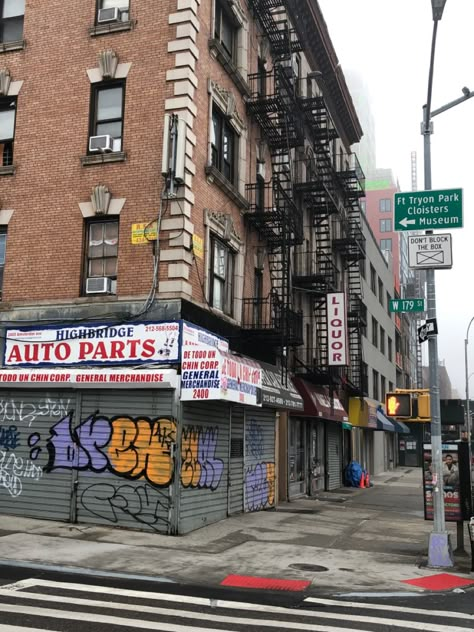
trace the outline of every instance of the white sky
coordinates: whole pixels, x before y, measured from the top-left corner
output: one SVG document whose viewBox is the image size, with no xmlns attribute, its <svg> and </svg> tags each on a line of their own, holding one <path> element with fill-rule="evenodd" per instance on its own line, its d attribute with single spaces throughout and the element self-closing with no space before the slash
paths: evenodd
<svg viewBox="0 0 474 632">
<path fill-rule="evenodd" d="M 424 190 L 423 161 L 423 142 L 420 130 L 422 107 L 426 102 L 432 29 L 431 0 L 318 0 L 329 28 L 330 35 L 343 70 L 356 69 L 368 85 L 375 124 L 377 155 L 377 167 L 392 168 L 403 192 L 411 190 L 411 151 L 416 151 L 418 158 L 418 190 Z M 474 313 L 474 224 L 472 217 L 474 198 L 474 98 L 434 118 L 434 133 L 432 137 L 432 189 L 464 188 L 464 229 L 453 229 L 453 269 L 436 271 L 439 360 L 445 360 L 453 388 L 457 389 L 461 397 L 465 397 L 464 341 L 468 324 Z M 463 85 L 474 91 L 474 0 L 447 0 L 442 20 L 438 24 L 432 105 L 435 109 L 461 96 Z M 469 335 L 469 373 L 474 372 L 474 322 Z M 470 381 L 470 396 L 474 397 L 474 374 Z"/>
</svg>

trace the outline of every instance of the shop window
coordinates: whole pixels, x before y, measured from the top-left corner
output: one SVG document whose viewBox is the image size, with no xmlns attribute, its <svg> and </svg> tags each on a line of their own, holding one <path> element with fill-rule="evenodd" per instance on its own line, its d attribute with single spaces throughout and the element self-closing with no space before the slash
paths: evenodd
<svg viewBox="0 0 474 632">
<path fill-rule="evenodd" d="M 25 9 L 25 0 L 0 0 L 0 42 L 3 43 L 16 42 L 23 39 L 23 25 Z"/>
<path fill-rule="evenodd" d="M 234 264 L 235 254 L 224 241 L 223 241 L 212 234 L 211 242 L 210 275 L 209 273 L 210 285 L 210 305 L 220 310 L 231 317 L 233 313 L 233 302 L 234 294 L 233 290 L 234 272 Z"/>
<path fill-rule="evenodd" d="M 85 294 L 116 294 L 116 289 L 118 248 L 119 224 L 117 220 L 108 220 L 106 221 L 92 221 L 86 225 L 86 233 L 85 274 L 86 278 L 85 285 Z"/>
</svg>

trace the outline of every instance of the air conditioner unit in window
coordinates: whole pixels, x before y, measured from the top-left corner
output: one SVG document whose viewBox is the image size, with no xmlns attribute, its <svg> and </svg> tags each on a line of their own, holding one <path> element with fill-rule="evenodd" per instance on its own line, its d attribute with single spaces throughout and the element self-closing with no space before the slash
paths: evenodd
<svg viewBox="0 0 474 632">
<path fill-rule="evenodd" d="M 100 136 L 93 136 L 89 138 L 89 152 L 113 152 L 113 137 L 109 135 L 102 135 Z"/>
<path fill-rule="evenodd" d="M 265 167 L 265 162 L 257 160 L 257 175 L 261 178 L 265 179 L 266 170 Z"/>
<path fill-rule="evenodd" d="M 86 294 L 110 294 L 112 289 L 112 280 L 107 277 L 95 277 L 86 279 Z"/>
<path fill-rule="evenodd" d="M 121 20 L 121 12 L 119 8 L 115 7 L 109 8 L 99 9 L 98 13 L 97 22 L 100 23 L 115 22 Z"/>
</svg>

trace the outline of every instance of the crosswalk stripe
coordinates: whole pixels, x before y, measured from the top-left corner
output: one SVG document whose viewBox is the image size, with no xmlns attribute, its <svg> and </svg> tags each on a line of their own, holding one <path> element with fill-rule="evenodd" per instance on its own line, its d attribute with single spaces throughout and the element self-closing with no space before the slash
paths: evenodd
<svg viewBox="0 0 474 632">
<path fill-rule="evenodd" d="M 12 625 L 0 624 L 0 631 L 3 632 L 56 632 L 53 630 L 47 630 L 38 628 L 34 628 L 19 626 Z"/>
<path fill-rule="evenodd" d="M 144 630 L 154 630 L 162 632 L 189 632 L 190 627 L 168 622 L 158 623 L 152 621 L 127 618 L 121 618 L 108 615 L 94 614 L 83 612 L 75 612 L 27 606 L 22 606 L 21 613 L 35 616 L 107 624 L 118 626 L 136 628 Z M 229 623 L 242 623 L 248 626 L 255 625 L 269 627 L 270 625 L 280 630 L 282 622 L 286 629 L 308 630 L 314 632 L 348 632 L 348 627 L 343 628 L 325 625 L 317 625 L 295 624 L 285 621 L 275 621 L 271 624 L 260 619 L 255 620 L 249 619 L 222 621 Z M 209 630 L 219 630 L 219 632 L 235 632 L 235 630 L 211 627 L 203 628 L 192 625 L 193 632 L 209 632 Z M 19 613 L 17 607 L 2 603 L 1 612 Z M 206 615 L 197 612 L 193 618 L 203 619 Z M 372 632 L 358 628 L 358 632 Z M 225 619 L 224 616 L 217 619 Z M 465 627 L 462 632 L 466 632 Z"/>
<path fill-rule="evenodd" d="M 59 596 L 28 591 L 24 592 L 0 589 L 0 596 L 29 600 L 45 601 L 83 606 L 96 607 L 127 611 L 135 611 L 139 609 L 142 613 L 157 614 L 170 617 L 181 617 L 187 619 L 194 619 L 199 618 L 211 623 L 215 622 L 231 624 L 242 624 L 273 628 L 279 624 L 278 620 L 265 621 L 261 619 L 238 617 L 228 615 L 206 614 L 161 607 L 119 603 L 118 602 Z M 327 612 L 317 612 L 299 609 L 291 611 L 285 608 L 238 603 L 240 607 L 245 606 L 246 610 L 279 614 L 284 613 L 287 617 L 292 616 L 317 620 L 337 620 L 336 624 L 342 617 L 353 622 L 385 625 L 423 631 L 444 632 L 446 626 L 426 622 L 399 620 L 383 617 L 352 615 L 348 617 L 339 613 Z M 348 629 L 329 625 L 322 626 L 289 621 L 285 618 L 285 625 L 287 629 L 313 630 L 330 630 L 334 632 Z M 235 608 L 235 602 L 225 602 L 217 601 L 218 607 Z M 467 632 L 465 627 L 450 626 L 450 632 Z M 164 595 L 167 602 L 180 601 L 174 598 L 180 595 Z M 94 587 L 96 592 L 109 593 L 109 589 L 102 587 Z M 60 610 L 63 618 L 69 618 L 68 614 Z M 345 603 L 335 602 L 337 606 L 344 607 Z M 430 615 L 431 611 L 421 611 L 425 615 Z M 150 593 L 145 593 L 148 599 L 152 599 Z M 56 582 L 47 582 L 58 587 Z M 471 618 L 468 614 L 465 621 Z M 3 603 L 0 608 L 4 607 Z"/>
<path fill-rule="evenodd" d="M 376 604 L 365 602 L 354 602 L 348 601 L 308 597 L 304 599 L 304 603 L 313 603 L 322 605 L 335 606 L 343 608 L 356 608 L 398 612 L 410 614 L 418 614 L 428 616 L 442 616 L 447 618 L 462 619 L 466 621 L 470 620 L 474 621 L 474 615 L 463 613 L 429 609 L 415 608 L 400 606 L 396 606 L 388 604 Z"/>
</svg>

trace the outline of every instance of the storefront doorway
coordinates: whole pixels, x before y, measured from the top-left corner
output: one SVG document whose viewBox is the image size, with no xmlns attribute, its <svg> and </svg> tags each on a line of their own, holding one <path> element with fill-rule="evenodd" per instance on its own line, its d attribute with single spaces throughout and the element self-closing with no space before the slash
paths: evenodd
<svg viewBox="0 0 474 632">
<path fill-rule="evenodd" d="M 306 444 L 305 421 L 299 418 L 292 418 L 289 424 L 289 440 L 288 455 L 289 461 L 288 465 L 289 487 L 289 497 L 292 498 L 306 494 Z"/>
</svg>

